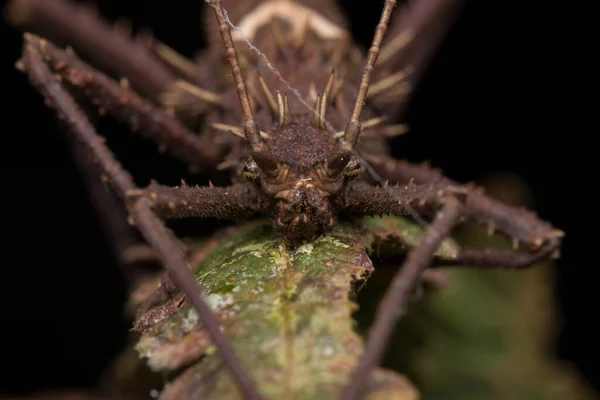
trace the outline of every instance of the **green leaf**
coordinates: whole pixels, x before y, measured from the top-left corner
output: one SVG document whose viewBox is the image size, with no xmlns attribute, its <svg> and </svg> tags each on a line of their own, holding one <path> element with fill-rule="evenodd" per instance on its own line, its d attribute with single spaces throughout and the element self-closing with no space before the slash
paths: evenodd
<svg viewBox="0 0 600 400">
<path fill-rule="evenodd" d="M 479 270 L 455 268 L 447 271 L 450 284 L 446 290 L 429 292 L 417 303 L 412 305 L 397 328 L 395 337 L 390 346 L 394 351 L 388 353 L 384 365 L 389 368 L 401 370 L 415 383 L 424 399 L 445 400 L 457 399 L 468 400 L 499 399 L 531 400 L 590 399 L 597 397 L 575 370 L 557 360 L 553 353 L 554 340 L 558 331 L 556 307 L 553 297 L 554 274 L 552 264 L 549 262 L 518 271 L 496 270 Z M 393 271 L 380 271 L 360 295 L 370 301 L 366 308 L 372 309 L 387 285 Z M 504 241 L 499 238 L 488 238 L 484 231 L 467 231 L 464 242 L 479 248 L 504 248 Z"/>
<path fill-rule="evenodd" d="M 342 223 L 330 234 L 292 250 L 287 249 L 280 236 L 265 222 L 252 223 L 231 231 L 222 238 L 221 244 L 199 265 L 195 266 L 195 278 L 206 290 L 206 299 L 215 312 L 238 354 L 255 378 L 262 393 L 269 398 L 330 399 L 338 397 L 363 349 L 363 342 L 355 331 L 352 315 L 358 306 L 351 300 L 355 283 L 366 279 L 374 268 L 367 251 L 383 248 L 389 254 L 402 253 L 416 244 L 424 232 L 410 222 L 397 218 L 366 218 L 356 223 Z M 176 297 L 140 317 L 145 326 L 155 323 L 142 333 L 136 348 L 154 370 L 166 372 L 177 371 L 177 376 L 162 392 L 162 399 L 209 398 L 221 399 L 238 398 L 238 393 L 221 360 L 199 322 L 195 312 L 183 297 Z M 401 375 L 381 369 L 374 372 L 369 381 L 369 399 L 415 399 L 419 396 L 409 381 Z M 450 259 L 456 252 L 456 245 L 448 240 L 438 255 Z"/>
</svg>

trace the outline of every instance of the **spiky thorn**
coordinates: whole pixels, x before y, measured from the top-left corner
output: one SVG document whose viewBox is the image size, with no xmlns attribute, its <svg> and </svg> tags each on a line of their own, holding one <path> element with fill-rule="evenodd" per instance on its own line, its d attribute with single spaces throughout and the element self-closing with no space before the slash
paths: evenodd
<svg viewBox="0 0 600 400">
<path fill-rule="evenodd" d="M 318 127 L 320 126 L 320 122 L 322 119 L 322 117 L 320 113 L 321 107 L 321 97 L 322 96 L 318 95 L 317 96 L 315 103 L 313 116 L 312 121 L 313 126 Z"/>
<path fill-rule="evenodd" d="M 246 139 L 243 129 L 236 127 L 236 126 L 220 123 L 214 122 L 216 123 L 211 123 L 211 127 L 217 130 L 230 133 L 237 137 L 238 137 L 244 140 Z"/>
<path fill-rule="evenodd" d="M 323 95 L 321 99 L 319 107 L 319 111 L 318 126 L 322 129 L 326 129 L 326 123 L 325 118 L 327 110 L 328 100 L 327 95 L 327 91 L 324 91 Z"/>
<path fill-rule="evenodd" d="M 179 111 L 191 115 L 198 115 L 206 111 L 206 105 L 221 106 L 223 105 L 222 97 L 218 94 L 201 88 L 186 81 L 182 80 L 177 80 L 162 94 L 160 99 L 162 104 L 169 113 L 174 114 Z"/>
<path fill-rule="evenodd" d="M 334 96 L 332 96 L 332 91 L 334 88 L 335 81 L 336 75 L 336 71 L 335 67 L 332 67 L 331 70 L 324 92 L 329 100 L 327 101 L 332 101 Z"/>
<path fill-rule="evenodd" d="M 146 196 L 135 199 L 128 206 L 129 214 L 141 233 L 156 251 L 171 277 L 185 294 L 197 313 L 212 342 L 220 352 L 231 375 L 246 398 L 253 399 L 261 399 L 253 382 L 235 354 L 229 340 L 221 333 L 221 326 L 204 300 L 202 291 L 195 281 L 177 241 L 161 220 L 154 214 L 152 201 Z M 115 159 L 71 95 L 61 86 L 44 60 L 39 47 L 35 41 L 26 41 L 23 53 L 23 64 L 31 82 L 45 97 L 48 105 L 56 109 L 60 118 L 69 130 L 93 156 L 114 189 L 122 197 L 127 197 L 127 193 L 136 189 L 132 178 Z M 222 194 L 217 196 L 222 203 Z"/>
<path fill-rule="evenodd" d="M 221 96 L 216 93 L 203 89 L 199 87 L 188 82 L 181 80 L 176 81 L 176 85 L 186 92 L 208 103 L 216 105 L 222 105 L 222 100 Z"/>
<path fill-rule="evenodd" d="M 328 103 L 331 101 L 330 95 L 334 85 L 335 79 L 335 68 L 332 68 L 322 96 L 317 96 L 314 111 L 315 109 L 315 113 L 313 119 L 313 124 L 318 127 L 322 129 L 326 129 L 327 125 L 325 117 L 326 117 Z"/>
<path fill-rule="evenodd" d="M 184 75 L 188 77 L 196 76 L 197 72 L 197 67 L 195 63 L 182 55 L 170 47 L 163 43 L 159 41 L 155 40 L 152 47 L 158 56 L 166 63 L 170 66 Z"/>
<path fill-rule="evenodd" d="M 400 33 L 391 41 L 382 47 L 378 60 L 378 65 L 382 65 L 389 60 L 396 54 L 406 47 L 413 39 L 415 35 L 413 31 L 408 31 L 408 30 Z"/>
<path fill-rule="evenodd" d="M 223 131 L 231 133 L 236 136 L 246 141 L 246 137 L 244 134 L 243 129 L 235 126 L 221 123 L 214 122 L 216 123 L 211 123 L 211 127 L 220 131 Z M 262 131 L 260 133 L 262 139 L 269 139 L 270 135 L 266 132 Z"/>
<path fill-rule="evenodd" d="M 408 66 L 400 71 L 378 81 L 372 84 L 370 88 L 368 93 L 367 98 L 371 98 L 376 96 L 386 91 L 395 87 L 399 83 L 403 81 L 411 74 L 412 70 L 412 66 Z"/>
<path fill-rule="evenodd" d="M 382 124 L 387 119 L 384 117 L 377 117 L 361 122 L 361 133 L 364 131 L 374 127 L 376 127 Z M 339 131 L 334 134 L 335 138 L 340 138 L 344 136 L 345 131 Z"/>
<path fill-rule="evenodd" d="M 277 93 L 277 104 L 279 119 L 279 126 L 282 127 L 284 123 L 285 111 L 285 109 L 283 99 L 283 98 L 278 90 Z"/>
<path fill-rule="evenodd" d="M 292 122 L 289 104 L 289 102 L 287 94 L 285 94 L 283 99 L 284 103 L 283 122 L 282 126 L 287 126 L 291 124 Z"/>
<path fill-rule="evenodd" d="M 361 138 L 366 137 L 374 138 L 375 137 L 391 138 L 405 134 L 410 130 L 406 124 L 400 124 L 386 125 L 377 130 L 367 129 L 370 128 L 380 126 L 383 120 L 379 118 L 373 118 L 362 123 L 361 134 Z M 362 157 L 367 161 L 371 159 L 376 159 L 379 157 L 363 152 Z M 334 134 L 339 138 L 343 136 L 344 132 L 340 131 Z M 367 124 L 372 124 L 374 125 L 364 126 Z"/>
<path fill-rule="evenodd" d="M 292 123 L 289 107 L 289 103 L 287 95 L 282 96 L 278 90 L 277 95 L 279 122 L 279 127 L 283 127 L 287 126 Z"/>
<path fill-rule="evenodd" d="M 244 121 L 244 130 L 252 157 L 262 171 L 269 177 L 277 177 L 279 174 L 281 163 L 264 142 L 260 135 L 260 130 L 255 120 L 249 98 L 248 92 L 240 65 L 237 52 L 234 45 L 228 22 L 221 0 L 206 0 L 209 5 L 213 8 L 219 26 L 219 30 L 224 43 L 226 53 L 231 69 L 237 93 L 241 104 Z"/>
<path fill-rule="evenodd" d="M 383 128 L 383 136 L 389 138 L 406 134 L 407 133 L 409 129 L 407 125 L 405 124 L 396 124 L 392 125 L 388 125 Z"/>
<path fill-rule="evenodd" d="M 258 78 L 261 87 L 265 97 L 267 101 L 267 103 L 272 114 L 275 115 L 278 113 L 278 108 L 277 103 L 274 98 L 272 92 L 266 83 L 263 77 L 259 75 Z"/>
</svg>

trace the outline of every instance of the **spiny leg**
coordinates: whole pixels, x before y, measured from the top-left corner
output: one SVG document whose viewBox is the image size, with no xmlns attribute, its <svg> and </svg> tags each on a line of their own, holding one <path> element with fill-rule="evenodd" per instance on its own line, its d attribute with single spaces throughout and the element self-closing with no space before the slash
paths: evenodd
<svg viewBox="0 0 600 400">
<path fill-rule="evenodd" d="M 150 203 L 153 211 L 163 219 L 175 219 L 193 217 L 205 218 L 209 217 L 232 220 L 246 219 L 258 215 L 259 211 L 257 204 L 256 191 L 250 184 L 237 184 L 227 187 L 209 187 L 189 186 L 171 187 L 153 183 L 146 188 L 126 191 L 127 201 L 135 202 L 142 198 L 146 198 Z"/>
<path fill-rule="evenodd" d="M 39 34 L 60 42 L 67 42 L 91 59 L 96 65 L 120 76 L 127 76 L 131 81 L 133 85 L 147 95 L 157 99 L 175 80 L 175 76 L 147 51 L 141 43 L 137 43 L 130 39 L 124 32 L 114 29 L 106 22 L 97 17 L 91 10 L 79 5 L 75 5 L 63 0 L 50 1 L 44 0 L 12 0 L 9 4 L 7 15 L 9 20 L 15 25 L 28 29 L 32 29 Z"/>
<path fill-rule="evenodd" d="M 258 214 L 256 191 L 250 184 L 237 184 L 227 187 L 189 187 L 184 184 L 179 187 L 164 186 L 153 182 L 144 189 L 135 189 L 126 193 L 128 203 L 132 203 L 143 197 L 149 200 L 152 206 L 152 210 L 162 219 L 176 219 L 194 217 L 198 218 L 209 217 L 226 219 L 235 221 L 250 218 Z M 151 296 L 141 303 L 135 315 L 140 316 L 144 314 L 156 305 L 170 298 L 178 293 L 177 287 L 168 274 L 164 274 L 157 289 Z"/>
<path fill-rule="evenodd" d="M 377 309 L 375 319 L 369 332 L 365 348 L 357 366 L 353 371 L 348 383 L 341 397 L 342 400 L 356 400 L 363 397 L 368 379 L 372 370 L 381 360 L 387 344 L 413 290 L 418 283 L 424 270 L 429 266 L 434 254 L 442 242 L 449 234 L 451 230 L 458 222 L 462 214 L 463 207 L 456 198 L 447 195 L 444 199 L 444 205 L 428 228 L 424 238 L 418 246 L 410 252 L 406 260 L 393 279 Z"/>
<path fill-rule="evenodd" d="M 523 208 L 518 208 L 493 199 L 484 195 L 472 185 L 463 185 L 443 176 L 441 172 L 426 165 L 420 165 L 385 157 L 367 157 L 375 171 L 389 181 L 395 183 L 405 183 L 413 180 L 417 183 L 442 185 L 448 187 L 455 187 L 465 189 L 465 215 L 481 225 L 487 227 L 489 233 L 499 232 L 511 238 L 515 247 L 522 244 L 528 249 L 524 252 L 489 250 L 463 250 L 457 256 L 456 261 L 450 264 L 480 267 L 486 267 L 511 268 L 515 269 L 527 267 L 550 256 L 555 256 L 559 251 L 561 239 L 564 233 L 546 222 L 539 219 L 534 213 Z"/>
<path fill-rule="evenodd" d="M 105 75 L 93 69 L 82 61 L 72 52 L 59 49 L 51 43 L 32 34 L 25 34 L 24 39 L 28 46 L 35 46 L 54 72 L 60 76 L 62 80 L 72 86 L 80 89 L 103 113 L 107 113 L 118 119 L 131 125 L 132 131 L 156 141 L 161 149 L 167 150 L 174 156 L 189 165 L 195 171 L 212 167 L 218 162 L 220 154 L 208 137 L 196 135 L 185 127 L 178 119 L 170 115 L 164 110 L 138 95 L 128 87 L 126 83 L 119 83 Z"/>
<path fill-rule="evenodd" d="M 379 307 L 375 321 L 371 329 L 364 354 L 347 387 L 342 399 L 358 399 L 363 394 L 365 382 L 372 367 L 379 362 L 388 339 L 399 316 L 399 311 L 403 306 L 409 291 L 413 287 L 423 270 L 430 265 L 433 255 L 442 239 L 449 235 L 451 229 L 463 217 L 475 217 L 486 220 L 490 218 L 500 225 L 503 233 L 528 240 L 530 252 L 476 251 L 463 250 L 455 256 L 454 264 L 520 268 L 546 257 L 558 248 L 560 235 L 548 225 L 538 220 L 531 213 L 513 208 L 485 197 L 471 188 L 458 185 L 447 179 L 419 185 L 413 184 L 378 187 L 369 185 L 365 182 L 358 182 L 349 188 L 344 211 L 352 215 L 406 215 L 415 211 L 420 215 L 429 216 L 434 210 L 442 208 L 442 212 L 437 215 L 428 229 L 422 243 L 410 253 L 392 283 Z"/>
<path fill-rule="evenodd" d="M 229 370 L 245 398 L 261 399 L 254 383 L 235 354 L 228 340 L 221 332 L 219 323 L 203 299 L 202 291 L 193 278 L 181 250 L 174 237 L 152 210 L 154 206 L 149 198 L 142 196 L 128 205 L 130 215 L 140 231 L 157 252 L 174 280 L 186 295 L 198 314 L 213 343 L 221 353 Z M 35 46 L 29 43 L 24 47 L 23 66 L 33 84 L 44 96 L 48 104 L 57 110 L 60 118 L 94 156 L 110 183 L 121 196 L 136 189 L 131 177 L 120 165 L 105 146 L 93 127 L 85 117 L 70 94 L 58 83 Z"/>
<path fill-rule="evenodd" d="M 172 51 L 165 55 L 165 46 L 147 37 L 131 38 L 129 30 L 117 25 L 113 26 L 102 18 L 89 6 L 70 3 L 64 0 L 10 0 L 5 10 L 8 22 L 20 28 L 33 31 L 54 41 L 69 44 L 86 57 L 95 65 L 118 77 L 127 77 L 134 88 L 155 101 L 164 105 L 170 112 L 194 116 L 205 112 L 218 101 L 214 93 L 196 86 L 211 87 L 213 83 L 207 78 L 213 74 L 208 73 L 199 65 L 187 60 L 187 68 L 183 75 L 180 66 L 173 65 L 173 59 L 177 58 L 180 65 L 182 57 Z M 196 68 L 196 74 L 189 70 Z M 194 84 L 185 82 L 190 79 Z"/>
</svg>

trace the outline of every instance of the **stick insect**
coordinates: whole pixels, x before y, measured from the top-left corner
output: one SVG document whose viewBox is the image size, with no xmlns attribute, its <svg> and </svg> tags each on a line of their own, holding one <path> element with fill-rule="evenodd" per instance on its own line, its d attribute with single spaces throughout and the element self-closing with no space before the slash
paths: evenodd
<svg viewBox="0 0 600 400">
<path fill-rule="evenodd" d="M 13 0 L 9 14 L 13 21 L 48 37 L 68 41 L 80 53 L 106 72 L 123 77 L 119 82 L 90 66 L 69 49 L 63 50 L 42 37 L 26 32 L 22 57 L 17 63 L 85 150 L 95 161 L 102 175 L 126 205 L 130 220 L 158 255 L 169 276 L 193 306 L 244 398 L 263 399 L 248 369 L 240 361 L 204 299 L 202 289 L 195 283 L 178 242 L 162 220 L 195 217 L 236 220 L 268 215 L 290 248 L 327 234 L 340 219 L 369 215 L 413 215 L 431 220 L 424 240 L 407 256 L 379 306 L 362 355 L 340 398 L 346 400 L 362 398 L 369 373 L 380 361 L 391 334 L 410 295 L 438 247 L 458 223 L 468 218 L 514 240 L 514 251 L 464 250 L 456 255 L 455 264 L 484 268 L 523 268 L 558 254 L 563 233 L 528 211 L 511 207 L 486 197 L 478 188 L 457 183 L 429 168 L 389 157 L 385 139 L 402 132 L 404 126 L 390 124 L 406 104 L 411 89 L 449 24 L 458 2 L 453 0 L 415 0 L 395 11 L 396 0 L 386 0 L 369 51 L 363 53 L 353 42 L 334 2 L 281 0 L 237 2 L 222 0 L 206 0 L 208 11 L 207 28 L 211 46 L 196 67 L 163 49 L 157 51 L 110 27 L 87 10 L 61 1 Z M 168 187 L 154 183 L 144 189 L 136 187 L 130 175 L 120 166 L 76 101 L 85 96 L 103 112 L 130 124 L 134 132 L 144 135 L 199 172 L 217 169 L 231 172 L 230 187 Z M 186 124 L 184 115 L 202 115 L 206 124 L 198 135 Z"/>
</svg>

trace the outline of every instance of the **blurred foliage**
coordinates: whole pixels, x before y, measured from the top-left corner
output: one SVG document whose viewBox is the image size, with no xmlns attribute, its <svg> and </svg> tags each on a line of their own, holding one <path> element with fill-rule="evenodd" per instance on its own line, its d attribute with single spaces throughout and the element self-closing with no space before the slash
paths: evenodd
<svg viewBox="0 0 600 400">
<path fill-rule="evenodd" d="M 427 292 L 409 308 L 407 315 L 398 326 L 383 365 L 406 374 L 420 390 L 423 399 L 444 400 L 448 399 L 475 400 L 502 399 L 521 400 L 595 399 L 599 397 L 571 366 L 556 359 L 554 341 L 560 329 L 560 320 L 553 290 L 555 276 L 553 262 L 545 262 L 520 271 L 451 268 L 443 271 L 450 282 L 444 290 Z M 364 330 L 369 326 L 375 307 L 395 271 L 395 268 L 381 268 L 374 274 L 359 296 L 361 309 L 357 316 Z M 487 178 L 487 194 L 509 203 L 531 206 L 532 197 L 520 178 L 503 174 Z M 477 248 L 509 248 L 507 241 L 498 237 L 489 237 L 483 228 L 468 225 L 455 236 L 464 247 Z"/>
</svg>

